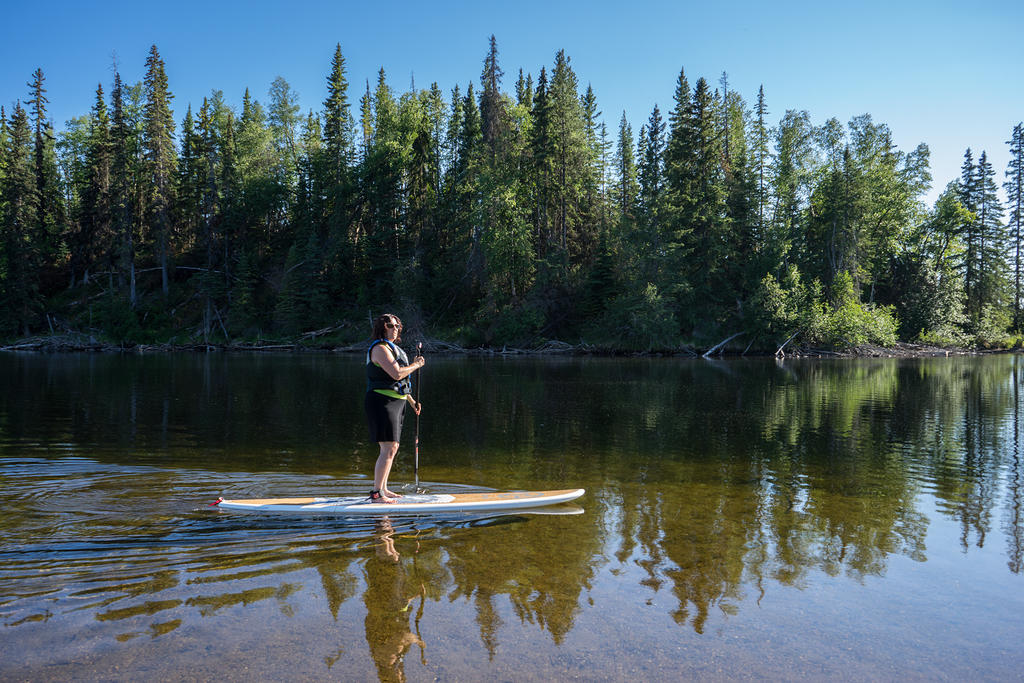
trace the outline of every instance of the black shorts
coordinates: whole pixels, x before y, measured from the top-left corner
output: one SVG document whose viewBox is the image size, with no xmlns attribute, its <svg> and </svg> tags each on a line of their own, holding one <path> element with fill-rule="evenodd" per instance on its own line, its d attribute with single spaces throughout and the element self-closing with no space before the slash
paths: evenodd
<svg viewBox="0 0 1024 683">
<path fill-rule="evenodd" d="M 364 406 L 368 422 L 370 440 L 374 442 L 398 442 L 400 439 L 407 400 L 392 398 L 373 391 L 369 391 L 365 393 Z"/>
</svg>

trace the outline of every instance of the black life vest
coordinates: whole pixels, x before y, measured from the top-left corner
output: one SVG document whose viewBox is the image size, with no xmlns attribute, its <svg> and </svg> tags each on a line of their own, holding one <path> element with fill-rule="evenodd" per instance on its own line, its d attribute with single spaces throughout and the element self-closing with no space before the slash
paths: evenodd
<svg viewBox="0 0 1024 683">
<path fill-rule="evenodd" d="M 367 376 L 367 392 L 379 389 L 393 391 L 401 395 L 406 396 L 411 394 L 412 384 L 410 377 L 396 381 L 382 368 L 373 362 L 371 356 L 373 348 L 379 344 L 386 344 L 391 350 L 399 366 L 404 367 L 410 364 L 406 353 L 399 347 L 390 341 L 382 339 L 378 339 L 373 341 L 367 350 L 366 360 Z"/>
</svg>

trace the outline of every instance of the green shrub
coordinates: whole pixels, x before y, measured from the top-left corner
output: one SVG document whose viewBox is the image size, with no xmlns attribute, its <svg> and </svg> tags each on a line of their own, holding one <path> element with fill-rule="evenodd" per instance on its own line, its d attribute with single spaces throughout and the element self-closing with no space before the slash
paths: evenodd
<svg viewBox="0 0 1024 683">
<path fill-rule="evenodd" d="M 861 303 L 850 274 L 844 271 L 837 275 L 832 288 L 833 310 L 827 314 L 822 341 L 834 348 L 846 348 L 871 343 L 887 346 L 896 344 L 898 324 L 893 307 L 877 307 Z"/>
<path fill-rule="evenodd" d="M 489 340 L 491 344 L 498 345 L 514 344 L 519 345 L 525 345 L 536 341 L 544 322 L 544 317 L 540 311 L 530 305 L 508 305 L 494 315 L 490 323 Z"/>
<path fill-rule="evenodd" d="M 679 327 L 678 322 L 669 302 L 651 282 L 644 287 L 622 293 L 611 302 L 599 325 L 592 327 L 591 337 L 599 343 L 606 342 L 618 348 L 641 351 L 672 349 L 678 346 Z"/>
<path fill-rule="evenodd" d="M 989 305 L 985 305 L 983 309 L 975 336 L 975 344 L 982 348 L 1009 348 L 1012 344 L 1012 337 L 1007 331 L 1011 325 L 1010 313 L 1004 309 Z"/>
</svg>

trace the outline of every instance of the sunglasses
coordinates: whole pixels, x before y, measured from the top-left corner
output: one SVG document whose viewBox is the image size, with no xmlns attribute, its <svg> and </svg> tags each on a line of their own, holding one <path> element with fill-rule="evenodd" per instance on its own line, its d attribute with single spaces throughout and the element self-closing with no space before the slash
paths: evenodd
<svg viewBox="0 0 1024 683">
<path fill-rule="evenodd" d="M 402 329 L 402 328 L 401 324 L 391 323 L 385 323 L 385 327 L 389 329 Z"/>
</svg>

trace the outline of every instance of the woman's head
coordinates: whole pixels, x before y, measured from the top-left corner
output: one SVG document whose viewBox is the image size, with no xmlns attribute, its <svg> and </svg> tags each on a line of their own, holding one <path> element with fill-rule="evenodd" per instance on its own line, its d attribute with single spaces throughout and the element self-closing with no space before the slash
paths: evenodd
<svg viewBox="0 0 1024 683">
<path fill-rule="evenodd" d="M 394 342 L 401 342 L 402 323 L 399 318 L 392 314 L 386 313 L 379 316 L 374 320 L 373 327 L 373 337 L 376 339 L 388 339 L 387 331 L 395 331 Z"/>
</svg>

